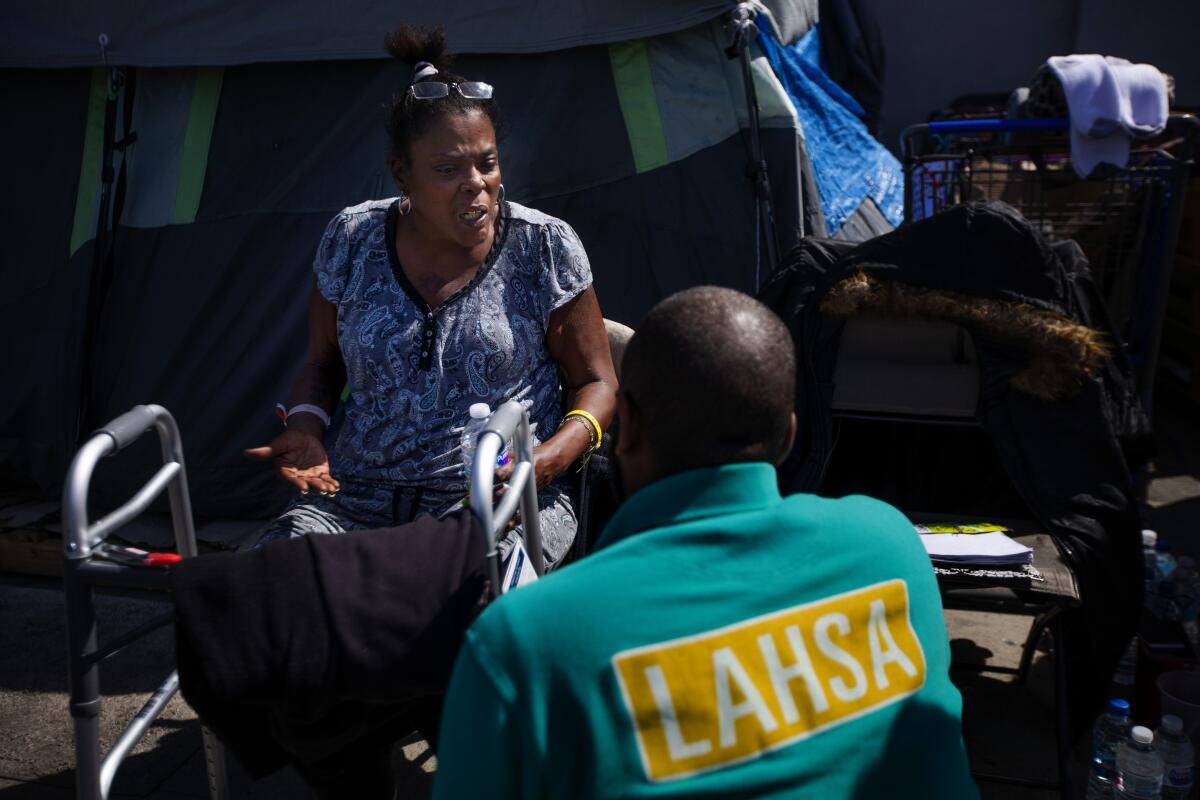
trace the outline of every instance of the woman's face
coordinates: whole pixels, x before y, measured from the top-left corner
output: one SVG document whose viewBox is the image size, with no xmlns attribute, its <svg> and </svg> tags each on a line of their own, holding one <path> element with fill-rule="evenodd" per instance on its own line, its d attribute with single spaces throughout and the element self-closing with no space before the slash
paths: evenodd
<svg viewBox="0 0 1200 800">
<path fill-rule="evenodd" d="M 402 192 L 412 199 L 412 218 L 420 223 L 417 229 L 440 240 L 454 242 L 469 249 L 486 242 L 498 214 L 498 196 L 501 179 L 494 126 L 484 113 L 472 112 L 467 114 L 448 113 L 436 120 L 421 137 L 411 143 L 409 164 L 397 159 L 392 162 L 393 174 Z"/>
</svg>

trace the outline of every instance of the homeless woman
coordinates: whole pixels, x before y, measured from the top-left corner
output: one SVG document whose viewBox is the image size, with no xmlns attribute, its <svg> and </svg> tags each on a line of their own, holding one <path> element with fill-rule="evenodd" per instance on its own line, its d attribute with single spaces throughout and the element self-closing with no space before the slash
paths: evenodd
<svg viewBox="0 0 1200 800">
<path fill-rule="evenodd" d="M 545 562 L 551 566 L 566 554 L 577 528 L 574 498 L 564 472 L 599 441 L 614 412 L 616 381 L 587 256 L 574 230 L 564 222 L 505 199 L 496 136 L 497 108 L 492 85 L 449 73 L 444 32 L 403 27 L 386 37 L 388 50 L 398 61 L 414 65 L 411 82 L 386 108 L 392 173 L 400 194 L 394 199 L 370 201 L 345 209 L 330 222 L 316 252 L 309 316 L 309 350 L 281 412 L 287 428 L 268 445 L 245 451 L 253 457 L 274 459 L 279 475 L 301 492 L 257 541 L 402 525 L 423 514 L 441 515 L 468 494 L 460 437 L 471 405 L 485 402 L 494 410 L 508 400 L 519 400 L 536 426 L 534 454 Z M 323 438 L 344 386 L 348 387 L 344 423 L 327 454 Z M 564 417 L 562 371 L 572 403 Z"/>
</svg>

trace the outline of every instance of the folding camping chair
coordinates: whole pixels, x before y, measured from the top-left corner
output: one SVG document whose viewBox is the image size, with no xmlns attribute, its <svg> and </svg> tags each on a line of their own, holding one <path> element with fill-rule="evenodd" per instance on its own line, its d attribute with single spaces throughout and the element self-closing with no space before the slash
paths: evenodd
<svg viewBox="0 0 1200 800">
<path fill-rule="evenodd" d="M 133 641 L 172 622 L 170 611 L 99 646 L 95 608 L 96 586 L 162 590 L 168 589 L 168 565 L 179 558 L 196 556 L 197 549 L 180 435 L 174 419 L 166 409 L 156 405 L 140 405 L 108 423 L 89 438 L 73 458 L 65 481 L 63 497 L 66 615 L 71 714 L 74 724 L 76 769 L 76 797 L 82 800 L 101 800 L 108 797 L 117 769 L 179 689 L 178 673 L 173 670 L 132 719 L 105 756 L 100 753 L 99 728 L 102 699 L 99 688 L 99 666 Z M 100 459 L 117 454 L 152 428 L 158 430 L 163 466 L 130 500 L 96 522 L 89 522 L 86 506 L 92 475 Z M 178 554 L 156 554 L 144 564 L 121 563 L 111 560 L 119 552 L 104 543 L 106 538 L 144 512 L 166 488 Z M 210 798 L 221 800 L 228 795 L 224 751 L 212 733 L 202 727 Z"/>
<path fill-rule="evenodd" d="M 946 322 L 914 318 L 894 319 L 862 314 L 847 320 L 842 334 L 834 374 L 832 408 L 837 426 L 853 420 L 930 426 L 968 428 L 977 427 L 976 410 L 979 398 L 979 366 L 970 335 L 957 326 Z M 1010 520 L 1008 528 L 1025 533 L 1013 538 L 1033 548 L 1034 568 L 1044 577 L 1042 581 L 1002 579 L 984 570 L 936 570 L 945 609 L 1019 615 L 1033 618 L 1017 667 L 955 662 L 955 669 L 1013 675 L 1015 684 L 1024 682 L 1043 633 L 1049 634 L 1053 648 L 1057 782 L 1052 784 L 1022 777 L 972 771 L 978 780 L 1030 787 L 1058 789 L 1062 797 L 1073 800 L 1070 729 L 1067 703 L 1065 643 L 1061 612 L 1079 604 L 1077 580 L 1049 535 L 1040 532 L 1037 523 Z M 903 508 L 913 522 L 922 523 L 981 521 Z M 988 518 L 1001 525 L 1005 520 Z"/>
</svg>

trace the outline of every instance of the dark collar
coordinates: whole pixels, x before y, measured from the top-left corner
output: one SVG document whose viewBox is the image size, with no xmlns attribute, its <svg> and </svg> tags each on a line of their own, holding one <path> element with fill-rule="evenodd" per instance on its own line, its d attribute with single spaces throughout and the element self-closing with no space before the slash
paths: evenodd
<svg viewBox="0 0 1200 800">
<path fill-rule="evenodd" d="M 725 465 L 684 471 L 659 480 L 641 489 L 621 505 L 598 539 L 596 549 L 600 549 L 640 532 L 698 519 L 762 508 L 780 501 L 775 467 L 765 462 L 751 462 Z"/>
<path fill-rule="evenodd" d="M 467 294 L 484 279 L 496 261 L 504 245 L 509 228 L 509 211 L 507 202 L 502 202 L 496 224 L 496 229 L 492 245 L 483 263 L 470 281 L 441 303 L 437 309 L 431 309 L 404 272 L 396 250 L 395 241 L 396 229 L 398 222 L 400 198 L 396 198 L 387 208 L 385 219 L 385 234 L 387 254 L 390 268 L 397 283 L 422 314 L 435 315 L 454 304 L 457 300 Z"/>
</svg>

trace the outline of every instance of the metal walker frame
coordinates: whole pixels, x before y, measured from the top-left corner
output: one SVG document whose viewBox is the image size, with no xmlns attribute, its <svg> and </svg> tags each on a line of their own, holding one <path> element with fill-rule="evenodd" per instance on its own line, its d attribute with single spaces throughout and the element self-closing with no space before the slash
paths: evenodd
<svg viewBox="0 0 1200 800">
<path fill-rule="evenodd" d="M 122 565 L 95 559 L 95 550 L 105 538 L 147 510 L 163 490 L 167 489 L 177 550 L 183 558 L 196 556 L 197 549 L 179 429 L 170 413 L 159 405 L 140 405 L 106 424 L 87 440 L 72 460 L 63 489 L 66 619 L 70 689 L 70 710 L 74 727 L 76 767 L 76 797 L 80 800 L 103 800 L 108 797 L 116 771 L 180 687 L 178 673 L 173 670 L 132 719 L 107 754 L 100 756 L 99 719 L 102 703 L 99 687 L 99 666 L 135 640 L 174 621 L 171 613 L 162 614 L 100 646 L 98 642 L 95 608 L 95 586 L 167 590 L 170 572 L 162 567 Z M 153 428 L 158 431 L 163 465 L 131 499 L 96 522 L 88 522 L 87 501 L 92 474 L 101 459 L 114 455 Z M 207 728 L 202 728 L 210 798 L 223 800 L 229 796 L 224 750 Z"/>
<path fill-rule="evenodd" d="M 177 550 L 185 558 L 198 555 L 179 430 L 171 414 L 159 405 L 141 405 L 109 422 L 84 443 L 71 462 L 63 492 L 66 617 L 71 714 L 74 728 L 76 767 L 76 797 L 80 800 L 106 800 L 118 768 L 179 689 L 178 671 L 172 671 L 129 723 L 106 755 L 100 753 L 99 719 L 102 703 L 99 687 L 99 665 L 136 640 L 174 621 L 169 611 L 99 646 L 95 610 L 96 586 L 165 590 L 169 585 L 169 571 L 157 566 L 130 566 L 96 559 L 95 550 L 108 536 L 143 513 L 165 488 L 168 495 Z M 479 435 L 470 486 L 470 509 L 485 530 L 491 598 L 503 593 L 498 545 L 506 526 L 519 507 L 524 540 L 531 568 L 537 576 L 545 573 L 529 417 L 519 403 L 511 400 L 496 411 Z M 87 501 L 91 478 L 99 462 L 133 443 L 152 428 L 158 431 L 163 465 L 131 499 L 96 522 L 88 522 Z M 212 732 L 202 726 L 210 798 L 228 799 L 228 781 L 224 750 Z M 502 445 L 510 439 L 515 443 L 517 462 L 500 503 L 493 507 L 495 462 Z"/>
<path fill-rule="evenodd" d="M 503 592 L 498 544 L 508 522 L 520 506 L 522 532 L 531 567 L 536 575 L 541 576 L 544 572 L 536 480 L 533 468 L 533 450 L 531 430 L 527 414 L 518 401 L 508 401 L 494 412 L 478 436 L 470 483 L 470 509 L 486 533 L 490 591 L 493 600 Z M 516 449 L 516 463 L 506 491 L 497 506 L 493 507 L 496 459 L 504 442 L 512 439 Z"/>
</svg>

